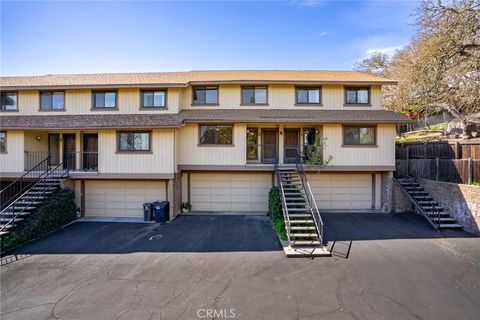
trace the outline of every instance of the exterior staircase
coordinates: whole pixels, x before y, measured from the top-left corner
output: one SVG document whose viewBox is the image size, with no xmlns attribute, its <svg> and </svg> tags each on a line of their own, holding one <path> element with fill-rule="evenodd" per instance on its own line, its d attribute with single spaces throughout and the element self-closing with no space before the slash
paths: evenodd
<svg viewBox="0 0 480 320">
<path fill-rule="evenodd" d="M 62 169 L 62 164 L 57 165 L 54 169 L 50 167 L 50 157 L 48 157 L 34 167 L 19 178 L 14 181 L 5 188 L 0 191 L 0 197 L 1 201 L 0 208 L 0 236 L 7 234 L 15 227 L 21 223 L 26 217 L 34 212 L 36 208 L 42 204 L 47 199 L 51 196 L 56 189 L 60 188 L 61 182 L 64 178 L 68 177 L 69 173 L 69 169 Z"/>
<path fill-rule="evenodd" d="M 289 246 L 284 249 L 288 257 L 306 257 L 327 256 L 331 255 L 324 245 L 323 230 L 323 224 L 309 185 L 303 170 L 303 166 L 299 171 L 300 164 L 296 166 L 291 166 L 277 167 L 276 171 L 278 183 L 280 190 L 280 196 L 282 200 L 282 208 L 284 216 Z"/>
<path fill-rule="evenodd" d="M 458 224 L 456 220 L 436 201 L 433 198 L 414 178 L 406 177 L 402 178 L 394 179 L 404 193 L 414 205 L 417 211 L 424 216 L 434 229 L 463 229 L 462 225 Z"/>
</svg>

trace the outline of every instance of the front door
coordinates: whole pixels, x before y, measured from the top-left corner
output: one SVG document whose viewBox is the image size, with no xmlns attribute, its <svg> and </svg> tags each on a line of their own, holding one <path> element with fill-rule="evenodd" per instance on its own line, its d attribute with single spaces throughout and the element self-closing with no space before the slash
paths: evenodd
<svg viewBox="0 0 480 320">
<path fill-rule="evenodd" d="M 284 129 L 284 163 L 296 163 L 299 159 L 299 129 Z"/>
<path fill-rule="evenodd" d="M 63 158 L 64 168 L 72 170 L 75 169 L 76 155 L 76 151 L 75 134 L 63 134 Z"/>
<path fill-rule="evenodd" d="M 98 171 L 98 134 L 83 134 L 83 147 L 84 153 L 83 160 L 83 169 L 91 171 Z"/>
<path fill-rule="evenodd" d="M 53 165 L 58 165 L 59 163 L 59 134 L 49 134 L 48 137 L 48 143 L 50 159 L 50 164 Z"/>
<path fill-rule="evenodd" d="M 262 162 L 265 163 L 275 163 L 277 159 L 277 130 L 275 129 L 263 129 L 262 132 L 262 145 L 261 149 L 262 153 Z"/>
</svg>

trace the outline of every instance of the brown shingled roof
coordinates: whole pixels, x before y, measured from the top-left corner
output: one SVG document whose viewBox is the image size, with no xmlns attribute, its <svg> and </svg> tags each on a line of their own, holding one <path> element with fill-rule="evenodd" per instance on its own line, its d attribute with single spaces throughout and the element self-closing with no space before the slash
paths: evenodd
<svg viewBox="0 0 480 320">
<path fill-rule="evenodd" d="M 294 110 L 288 109 L 284 110 L 274 109 L 257 109 L 253 110 L 237 109 L 210 109 L 208 110 L 183 110 L 181 114 L 185 122 L 248 122 L 264 122 L 275 123 L 279 122 L 298 123 L 394 123 L 407 123 L 412 121 L 404 116 L 394 112 L 385 110 Z"/>
<path fill-rule="evenodd" d="M 11 116 L 2 116 L 0 119 L 0 124 L 3 129 L 91 129 L 100 128 L 104 129 L 141 128 L 176 128 L 182 123 L 182 119 L 179 114 L 111 114 L 107 115 L 103 114 L 101 115 L 29 115 L 23 116 L 19 115 Z"/>
<path fill-rule="evenodd" d="M 177 114 L 125 114 L 91 115 L 29 115 L 1 116 L 0 124 L 3 129 L 94 129 L 153 128 L 177 128 L 184 122 L 223 123 L 243 122 L 258 123 L 278 123 L 282 122 L 295 123 L 315 123 L 319 124 L 332 123 L 407 123 L 411 120 L 394 112 L 383 110 L 277 110 L 259 109 L 255 110 L 235 109 L 212 109 L 210 110 L 185 110 Z"/>
<path fill-rule="evenodd" d="M 1 77 L 0 82 L 2 89 L 19 90 L 24 89 L 61 88 L 85 88 L 108 87 L 125 87 L 184 86 L 197 83 L 232 83 L 333 83 L 352 84 L 356 83 L 369 84 L 395 84 L 396 81 L 378 77 L 369 74 L 351 71 L 311 70 L 213 70 L 209 71 L 169 72 L 123 73 L 83 74 L 57 74 L 38 76 Z"/>
</svg>

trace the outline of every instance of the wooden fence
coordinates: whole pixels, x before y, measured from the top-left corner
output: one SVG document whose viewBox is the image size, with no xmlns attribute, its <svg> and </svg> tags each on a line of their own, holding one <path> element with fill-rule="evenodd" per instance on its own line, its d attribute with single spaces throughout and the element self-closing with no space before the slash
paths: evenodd
<svg viewBox="0 0 480 320">
<path fill-rule="evenodd" d="M 396 161 L 396 175 L 400 177 L 405 176 L 409 176 L 432 180 L 465 184 L 470 184 L 473 182 L 480 182 L 480 160 L 464 159 L 443 159 L 437 158 L 435 159 L 413 159 L 403 160 L 401 159 Z"/>
<path fill-rule="evenodd" d="M 435 158 L 444 159 L 465 159 L 480 160 L 480 143 L 477 139 L 476 141 L 461 141 L 451 142 L 447 141 L 429 142 L 420 142 L 400 144 L 396 144 L 396 159 L 437 159 Z"/>
</svg>

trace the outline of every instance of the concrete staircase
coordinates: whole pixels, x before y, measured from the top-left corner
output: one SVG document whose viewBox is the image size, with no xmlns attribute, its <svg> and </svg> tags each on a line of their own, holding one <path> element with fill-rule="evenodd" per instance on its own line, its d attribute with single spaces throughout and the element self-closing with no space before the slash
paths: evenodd
<svg viewBox="0 0 480 320">
<path fill-rule="evenodd" d="M 21 195 L 16 198 L 9 201 L 10 202 L 0 213 L 0 236 L 7 234 L 14 228 L 20 224 L 27 216 L 31 214 L 46 200 L 52 195 L 55 190 L 60 188 L 61 182 L 68 173 L 68 171 L 62 170 L 57 170 L 56 172 L 52 172 L 35 182 L 27 189 L 23 191 Z"/>
<path fill-rule="evenodd" d="M 284 209 L 286 227 L 289 240 L 289 247 L 285 251 L 288 257 L 306 257 L 325 256 L 330 254 L 324 245 L 316 223 L 312 214 L 312 209 L 309 204 L 307 197 L 306 191 L 302 182 L 302 178 L 296 167 L 278 167 L 278 175 L 280 182 L 281 194 L 284 198 L 283 205 Z"/>
<path fill-rule="evenodd" d="M 394 180 L 414 205 L 418 212 L 419 211 L 435 229 L 463 229 L 462 225 L 458 224 L 456 220 L 436 201 L 433 198 L 414 178 L 399 178 Z"/>
</svg>

